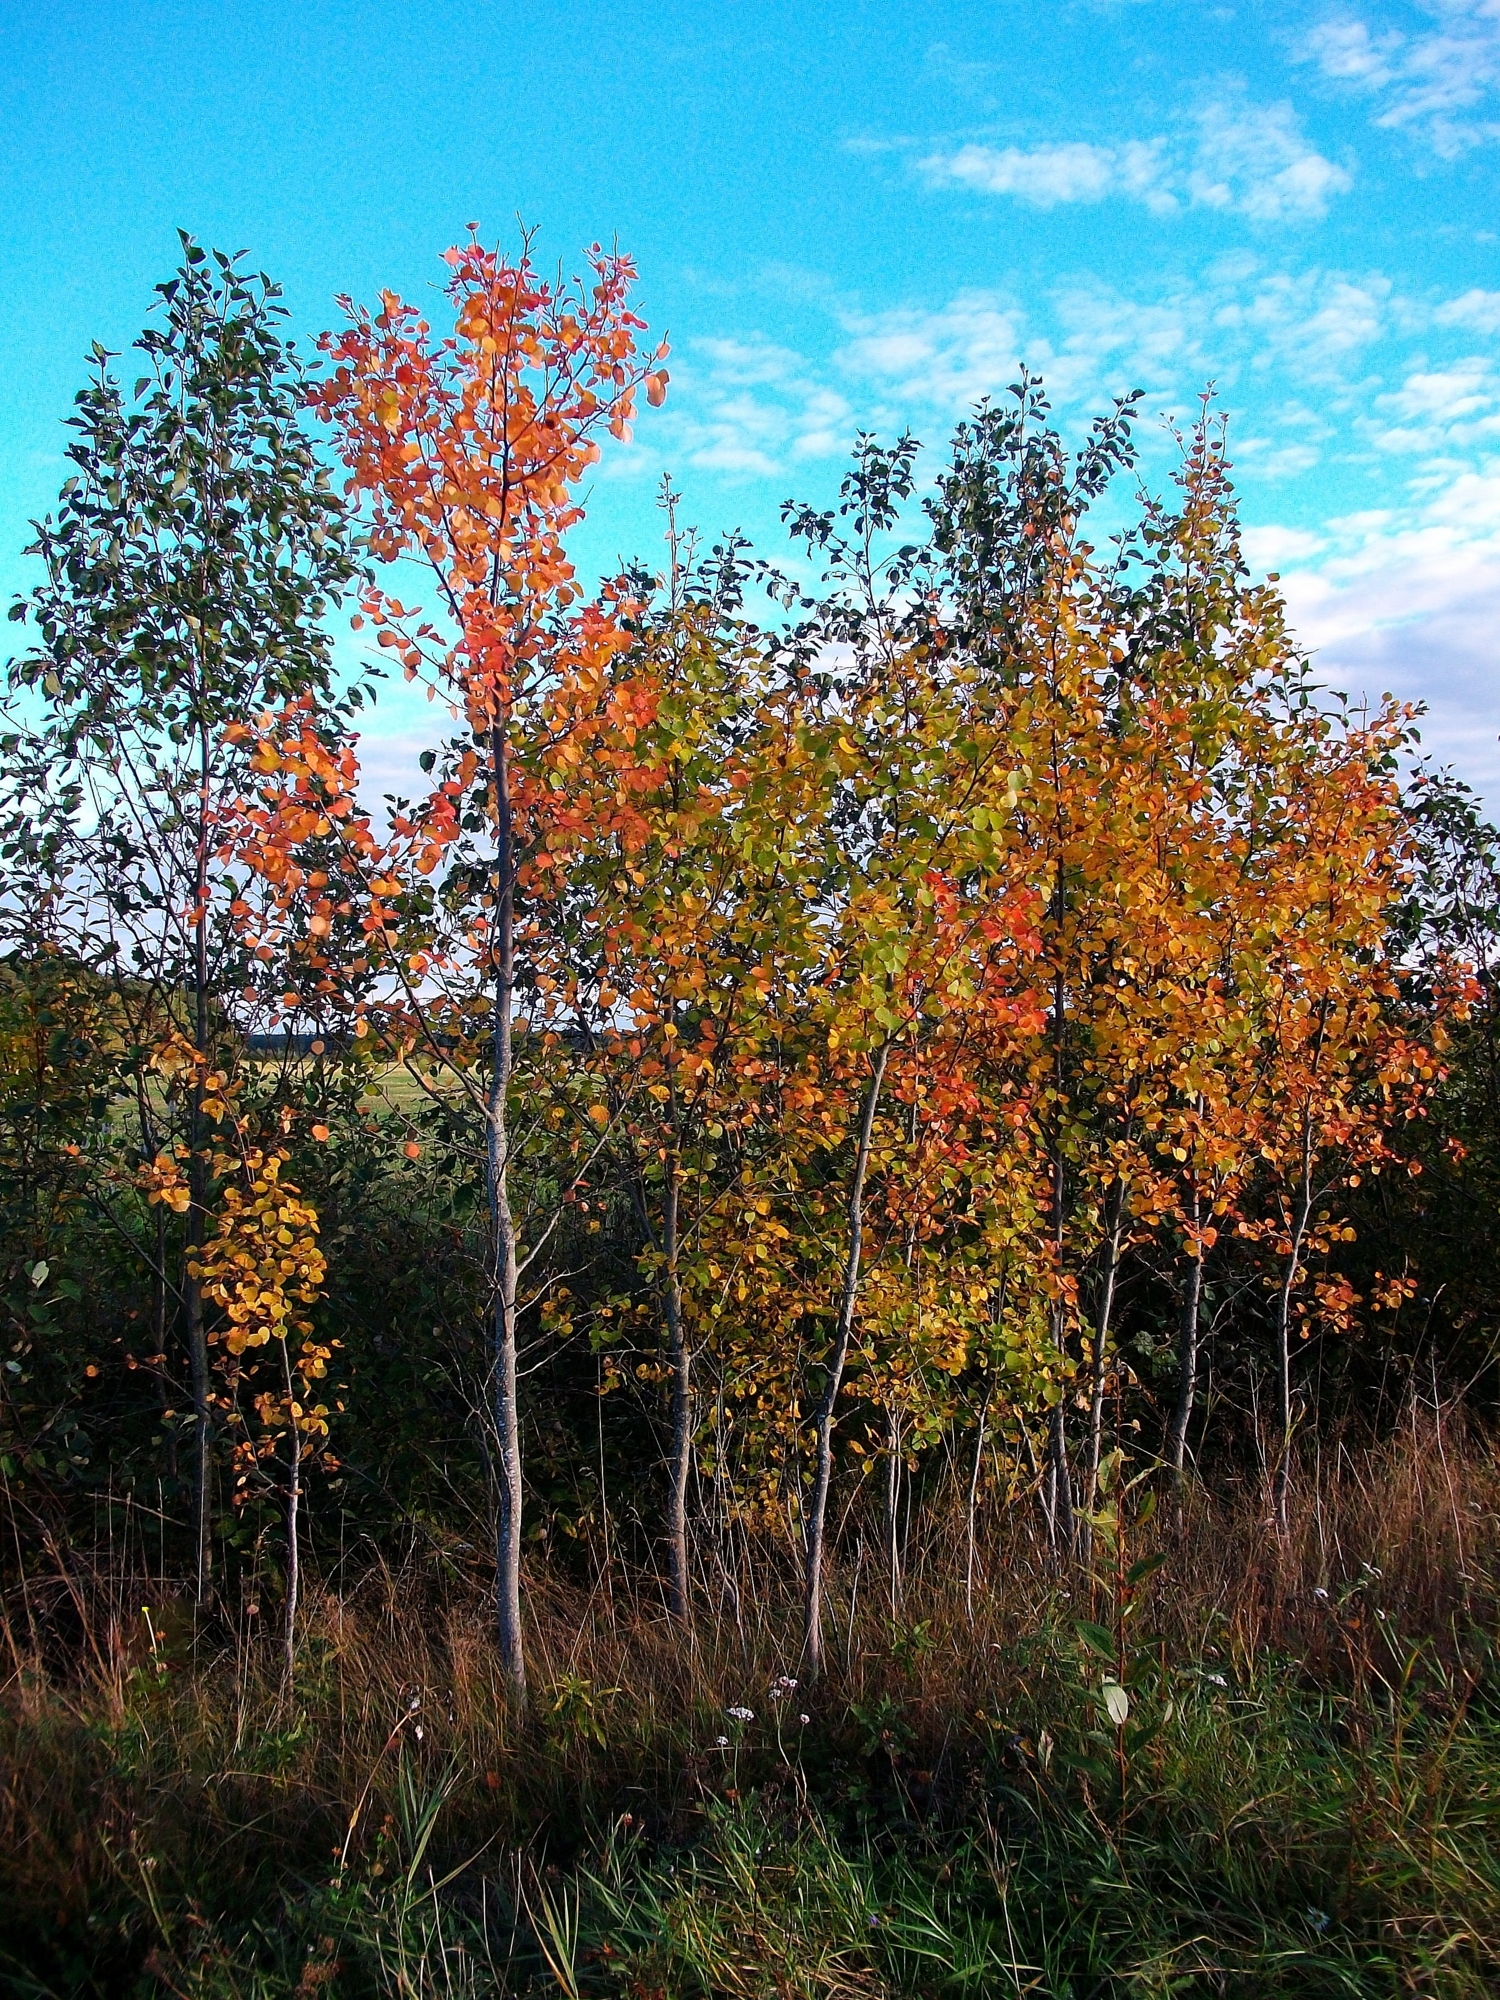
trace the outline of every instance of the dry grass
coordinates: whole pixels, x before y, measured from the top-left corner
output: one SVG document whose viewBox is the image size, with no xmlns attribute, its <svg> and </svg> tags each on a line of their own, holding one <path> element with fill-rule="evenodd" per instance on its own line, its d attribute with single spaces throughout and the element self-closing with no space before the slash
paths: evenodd
<svg viewBox="0 0 1500 2000">
<path fill-rule="evenodd" d="M 960 1537 L 933 1521 L 906 1554 L 894 1611 L 880 1540 L 851 1539 L 831 1592 L 831 1670 L 814 1694 L 800 1680 L 796 1569 L 786 1549 L 704 1559 L 695 1632 L 671 1627 L 652 1581 L 603 1573 L 584 1589 L 536 1573 L 528 1591 L 533 1698 L 525 1715 L 506 1702 L 481 1586 L 420 1555 L 309 1592 L 294 1697 L 283 1698 L 263 1614 L 195 1619 L 160 1579 L 62 1556 L 7 1599 L 8 1678 L 0 1707 L 0 1931 L 35 1992 L 297 1992 L 307 1970 L 260 1973 L 293 1934 L 302 1955 L 337 1936 L 340 1991 L 403 1990 L 390 1966 L 422 1943 L 453 1987 L 432 1925 L 467 1926 L 466 1978 L 509 1924 L 509 1970 L 490 1968 L 470 1991 L 653 1991 L 814 1992 L 940 1991 L 963 1950 L 955 1925 L 994 1903 L 1037 1964 L 1093 1968 L 1094 1990 L 1261 1990 L 1252 1967 L 1275 1960 L 1280 1990 L 1481 1992 L 1500 1971 L 1500 1888 L 1493 1869 L 1497 1734 L 1488 1646 L 1500 1604 L 1500 1468 L 1487 1444 L 1418 1420 L 1376 1451 L 1336 1450 L 1304 1469 L 1291 1542 L 1269 1535 L 1261 1493 L 1165 1504 L 1126 1555 L 1163 1555 L 1133 1629 L 1136 1718 L 1168 1722 L 1126 1757 L 1098 1715 L 1099 1666 L 1076 1636 L 1078 1618 L 1114 1623 L 1114 1561 L 1061 1570 L 1025 1509 L 990 1525 L 970 1620 Z M 1042 1865 L 1058 1890 L 1019 1918 L 1003 1887 Z M 866 1904 L 926 1913 L 873 1934 L 859 1929 Z M 415 1849 L 435 1877 L 475 1859 L 440 1896 L 411 1868 Z M 1157 1883 L 1149 1917 L 1128 1888 L 1145 1873 Z M 1327 1939 L 1307 1930 L 1320 1908 L 1337 1919 Z M 1012 1937 L 1013 1987 L 1030 1989 Z M 756 1984 L 758 1955 L 782 1983 Z"/>
</svg>

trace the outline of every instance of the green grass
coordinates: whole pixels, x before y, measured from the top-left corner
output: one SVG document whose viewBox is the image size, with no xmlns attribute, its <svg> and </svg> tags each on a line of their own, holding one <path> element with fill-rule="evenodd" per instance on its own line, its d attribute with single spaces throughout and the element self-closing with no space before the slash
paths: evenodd
<svg viewBox="0 0 1500 2000">
<path fill-rule="evenodd" d="M 209 1607 L 72 1553 L 51 1577 L 40 1563 L 0 1606 L 9 1673 L 0 1688 L 0 1990 L 31 2000 L 205 2000 L 558 1995 L 639 2000 L 867 1995 L 1216 1996 L 1489 1996 L 1500 1990 L 1500 1499 L 1493 1451 L 1449 1442 L 1443 1478 L 1416 1433 L 1321 1487 L 1305 1482 L 1289 1542 L 1267 1536 L 1258 1492 L 1133 1530 L 1140 1614 L 1120 1627 L 1129 1716 L 1110 1720 L 1114 1571 L 1058 1568 L 1019 1509 L 998 1517 L 981 1552 L 972 1617 L 950 1523 L 907 1548 L 899 1619 L 881 1579 L 838 1568 L 830 1578 L 830 1670 L 816 1691 L 800 1686 L 796 1552 L 767 1546 L 731 1578 L 726 1552 L 703 1547 L 704 1593 L 690 1639 L 667 1621 L 652 1579 L 608 1570 L 579 1585 L 537 1566 L 527 1580 L 530 1709 L 507 1702 L 482 1585 L 439 1551 L 308 1588 L 294 1694 L 281 1693 L 271 1577 L 257 1615 Z"/>
<path fill-rule="evenodd" d="M 1500 1729 L 1490 1680 L 1457 1682 L 1418 1658 L 1406 1681 L 1362 1696 L 1311 1689 L 1291 1663 L 1269 1661 L 1238 1685 L 1216 1663 L 1187 1661 L 1156 1677 L 1157 1732 L 1128 1759 L 1122 1801 L 1113 1735 L 1079 1681 L 1079 1654 L 1058 1628 L 1012 1664 L 1009 1714 L 955 1712 L 935 1743 L 915 1689 L 888 1692 L 885 1705 L 829 1703 L 812 1722 L 732 1724 L 702 1698 L 684 1714 L 586 1703 L 575 1675 L 561 1704 L 544 1691 L 526 1723 L 510 1722 L 473 1688 L 414 1687 L 381 1745 L 359 1719 L 369 1664 L 356 1649 L 315 1662 L 296 1706 L 279 1708 L 252 1660 L 136 1666 L 110 1688 L 14 1687 L 5 1725 L 7 1889 L 0 1962 L 16 1995 L 523 1995 L 839 1995 L 1492 1995 L 1500 1978 Z"/>
</svg>

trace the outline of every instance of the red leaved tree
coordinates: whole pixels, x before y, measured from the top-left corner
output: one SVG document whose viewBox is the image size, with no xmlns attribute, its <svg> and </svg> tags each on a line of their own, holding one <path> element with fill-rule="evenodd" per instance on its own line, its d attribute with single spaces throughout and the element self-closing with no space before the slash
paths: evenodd
<svg viewBox="0 0 1500 2000">
<path fill-rule="evenodd" d="M 588 601 L 564 550 L 564 533 L 582 517 L 578 486 L 600 455 L 600 436 L 626 439 L 641 387 L 654 404 L 665 395 L 664 349 L 642 350 L 644 323 L 629 309 L 632 263 L 593 246 L 590 281 L 543 281 L 524 242 L 515 261 L 485 247 L 471 239 L 446 253 L 453 333 L 438 338 L 417 310 L 387 292 L 374 314 L 341 299 L 349 323 L 321 342 L 332 368 L 315 394 L 364 508 L 376 564 L 416 557 L 434 576 L 439 606 L 429 618 L 373 585 L 361 609 L 411 679 L 423 679 L 455 719 L 456 733 L 421 759 L 433 782 L 425 798 L 398 804 L 386 836 L 354 802 L 354 761 L 325 718 L 290 712 L 265 728 L 255 762 L 266 782 L 232 845 L 272 890 L 282 923 L 299 907 L 307 975 L 325 1002 L 340 987 L 357 1013 L 372 1013 L 423 1086 L 476 1114 L 489 1216 L 488 1286 L 493 1335 L 493 1413 L 499 1474 L 497 1623 L 505 1669 L 518 1693 L 525 1687 L 519 1592 L 522 1472 L 517 1402 L 517 1318 L 527 1253 L 547 1232 L 518 1214 L 511 1098 L 518 970 L 526 962 L 528 933 L 579 844 L 599 838 L 636 841 L 635 797 L 647 783 L 634 742 L 655 708 L 650 676 L 629 662 L 631 599 L 621 583 Z M 309 842 L 333 842 L 336 859 L 312 870 L 297 857 Z"/>
</svg>

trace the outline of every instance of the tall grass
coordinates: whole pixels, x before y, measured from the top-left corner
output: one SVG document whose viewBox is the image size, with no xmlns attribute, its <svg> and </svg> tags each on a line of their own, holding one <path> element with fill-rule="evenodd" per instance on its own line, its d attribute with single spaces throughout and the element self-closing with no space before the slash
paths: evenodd
<svg viewBox="0 0 1500 2000">
<path fill-rule="evenodd" d="M 1500 1986 L 1500 1695 L 1491 1648 L 1500 1598 L 1500 1473 L 1485 1443 L 1416 1419 L 1379 1450 L 1334 1449 L 1302 1467 L 1290 1539 L 1269 1533 L 1263 1492 L 1167 1500 L 1124 1551 L 1131 1568 L 1161 1558 L 1126 1625 L 1118 1587 L 1127 1563 L 1099 1547 L 1093 1569 L 1058 1564 L 1024 1508 L 984 1526 L 970 1617 L 961 1524 L 931 1520 L 890 1577 L 880 1522 L 851 1526 L 831 1590 L 829 1670 L 814 1691 L 802 1676 L 792 1551 L 703 1547 L 692 1636 L 667 1621 L 656 1582 L 605 1567 L 584 1587 L 538 1572 L 528 1580 L 535 1697 L 524 1716 L 508 1707 L 480 1578 L 416 1543 L 404 1564 L 350 1562 L 309 1592 L 293 1695 L 282 1694 L 269 1602 L 200 1620 L 120 1534 L 87 1562 L 60 1549 L 5 1600 L 9 1674 L 0 1703 L 0 1968 L 18 1995 L 611 1994 L 1490 1994 Z M 1124 1680 L 1130 1716 L 1117 1727 L 1104 1692 Z"/>
</svg>

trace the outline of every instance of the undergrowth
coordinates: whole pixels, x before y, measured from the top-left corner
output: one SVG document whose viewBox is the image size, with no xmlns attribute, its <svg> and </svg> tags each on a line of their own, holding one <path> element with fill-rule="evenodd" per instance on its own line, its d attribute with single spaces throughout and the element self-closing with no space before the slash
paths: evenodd
<svg viewBox="0 0 1500 2000">
<path fill-rule="evenodd" d="M 812 1689 L 800 1673 L 794 1567 L 783 1549 L 704 1557 L 692 1638 L 671 1626 L 649 1581 L 603 1571 L 586 1587 L 532 1578 L 534 1684 L 526 1713 L 507 1706 L 481 1587 L 437 1551 L 330 1575 L 311 1594 L 290 1695 L 249 1603 L 194 1616 L 161 1578 L 68 1555 L 6 1600 L 10 1672 L 0 1707 L 0 1974 L 16 1996 L 513 1996 L 1156 1995 L 1483 1995 L 1500 1986 L 1500 1676 L 1492 1651 L 1500 1567 L 1500 1494 L 1489 1449 L 1417 1435 L 1306 1481 L 1292 1541 L 1268 1535 L 1258 1492 L 1235 1508 L 1171 1496 L 1115 1550 L 1101 1536 L 1092 1567 L 1059 1565 L 1020 1518 L 985 1539 L 972 1606 L 955 1533 L 906 1549 L 896 1577 L 854 1535 L 833 1594 L 829 1673 Z"/>
</svg>

